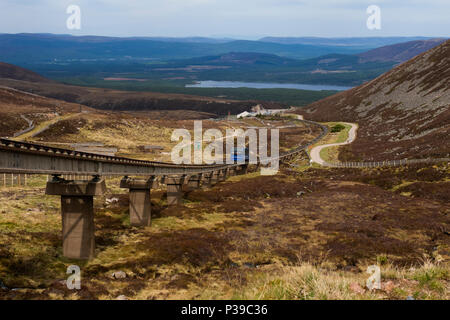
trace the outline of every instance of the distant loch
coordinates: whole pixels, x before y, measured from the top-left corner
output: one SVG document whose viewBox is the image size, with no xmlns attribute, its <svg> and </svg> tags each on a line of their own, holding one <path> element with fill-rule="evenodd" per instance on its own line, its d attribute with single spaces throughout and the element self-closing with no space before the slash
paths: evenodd
<svg viewBox="0 0 450 320">
<path fill-rule="evenodd" d="M 338 91 L 343 91 L 353 88 L 351 87 L 342 86 L 326 85 L 298 84 L 286 83 L 265 83 L 249 82 L 227 81 L 215 81 L 208 80 L 204 81 L 199 81 L 194 84 L 189 84 L 185 87 L 200 88 L 245 88 L 268 89 L 276 88 L 285 89 L 312 90 L 313 91 L 331 90 Z"/>
</svg>

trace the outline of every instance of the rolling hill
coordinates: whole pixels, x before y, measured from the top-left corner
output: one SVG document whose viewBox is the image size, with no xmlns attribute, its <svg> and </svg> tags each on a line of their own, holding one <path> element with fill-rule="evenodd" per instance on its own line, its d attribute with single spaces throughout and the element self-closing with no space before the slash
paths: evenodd
<svg viewBox="0 0 450 320">
<path fill-rule="evenodd" d="M 304 59 L 332 53 L 342 53 L 351 54 L 361 52 L 365 49 L 341 46 L 293 44 L 283 44 L 259 41 L 235 40 L 227 42 L 196 41 L 171 41 L 155 38 L 120 38 L 110 37 L 57 35 L 45 34 L 0 34 L 0 61 L 22 65 L 22 64 L 77 61 L 90 60 L 102 61 L 115 60 L 127 60 L 182 59 L 233 52 L 254 52 L 272 54 L 288 57 Z M 29 52 L 34 52 L 31 57 Z"/>
<path fill-rule="evenodd" d="M 223 116 L 229 113 L 236 114 L 247 110 L 258 103 L 264 104 L 266 108 L 282 108 L 284 104 L 253 101 L 240 101 L 180 94 L 149 92 L 138 92 L 75 86 L 67 85 L 59 83 L 40 83 L 7 79 L 0 79 L 0 86 L 12 87 L 23 91 L 35 93 L 46 97 L 84 105 L 101 110 L 128 111 L 182 110 L 189 110 L 203 112 Z"/>
<path fill-rule="evenodd" d="M 169 85 L 179 86 L 181 82 L 185 84 L 200 80 L 290 83 L 350 86 L 356 86 L 375 78 L 398 64 L 439 44 L 443 39 L 434 39 L 425 41 L 415 41 L 387 46 L 356 55 L 351 54 L 333 53 L 307 59 L 295 59 L 270 53 L 237 51 L 184 59 L 170 59 L 154 61 L 121 60 L 103 61 L 77 61 L 27 64 L 25 66 L 45 76 L 58 81 L 62 81 L 77 85 L 84 82 L 93 84 L 92 79 L 97 77 L 98 85 L 107 87 L 116 88 L 118 83 L 101 83 L 104 78 L 122 78 L 125 73 L 130 78 L 139 79 L 139 81 L 161 81 Z M 154 91 L 154 87 L 146 90 Z"/>
<path fill-rule="evenodd" d="M 441 157 L 449 157 L 450 151 L 450 39 L 442 44 L 398 66 L 392 70 L 371 81 L 360 86 L 314 103 L 299 112 L 309 119 L 320 121 L 340 121 L 355 122 L 360 125 L 357 140 L 341 153 L 341 160 L 386 160 L 410 158 Z"/>
<path fill-rule="evenodd" d="M 423 40 L 413 41 L 385 46 L 368 51 L 357 55 L 359 58 L 360 63 L 369 62 L 388 62 L 386 61 L 395 62 L 404 62 L 411 59 L 417 55 L 421 53 L 431 49 L 444 42 L 446 39 L 431 39 L 429 40 Z"/>
<path fill-rule="evenodd" d="M 56 117 L 62 115 L 70 113 L 79 113 L 81 109 L 83 112 L 88 111 L 92 111 L 93 109 L 78 104 L 70 103 L 41 96 L 6 87 L 0 87 L 0 137 L 8 136 L 12 136 L 16 133 L 29 127 L 31 123 L 37 125 L 42 122 Z"/>
<path fill-rule="evenodd" d="M 230 52 L 219 55 L 206 56 L 184 60 L 175 60 L 171 62 L 171 64 L 186 65 L 220 65 L 224 66 L 255 65 L 259 66 L 270 65 L 292 65 L 299 62 L 299 60 L 282 57 L 277 55 L 264 53 L 244 52 Z"/>
<path fill-rule="evenodd" d="M 230 112 L 236 114 L 247 110 L 258 103 L 262 103 L 267 108 L 281 108 L 284 104 L 266 102 L 250 101 L 237 101 L 233 100 L 180 94 L 149 92 L 138 92 L 75 86 L 68 85 L 51 81 L 31 71 L 15 66 L 8 64 L 0 63 L 0 86 L 8 90 L 12 88 L 23 92 L 22 94 L 28 93 L 72 103 L 84 105 L 103 110 L 138 111 L 171 110 L 189 110 L 208 113 L 212 115 L 226 115 Z M 7 104 L 3 104 L 4 109 L 9 108 Z"/>
<path fill-rule="evenodd" d="M 334 38 L 312 37 L 265 37 L 260 39 L 260 41 L 265 42 L 270 42 L 284 44 L 294 44 L 317 45 L 323 45 L 342 46 L 366 48 L 368 49 L 391 45 L 410 41 L 421 40 L 426 40 L 431 38 L 423 37 L 342 37 Z"/>
<path fill-rule="evenodd" d="M 1 62 L 0 63 L 0 78 L 4 78 L 34 82 L 51 82 L 51 80 L 47 79 L 36 73 L 26 69 L 13 65 Z"/>
<path fill-rule="evenodd" d="M 313 38 L 290 38 L 278 41 L 271 38 L 265 38 L 261 41 L 199 38 L 161 38 L 135 37 L 127 38 L 92 36 L 81 36 L 42 34 L 0 34 L 0 61 L 12 63 L 31 70 L 51 79 L 76 85 L 85 83 L 95 86 L 94 78 L 100 86 L 116 88 L 118 83 L 101 83 L 104 78 L 123 78 L 125 73 L 130 78 L 153 81 L 147 90 L 152 91 L 163 82 L 165 86 L 178 86 L 200 80 L 294 83 L 324 85 L 355 86 L 372 79 L 389 70 L 395 65 L 408 59 L 438 44 L 438 40 L 418 40 L 397 44 L 414 38 L 337 38 L 333 39 Z M 364 52 L 387 43 L 388 46 Z"/>
<path fill-rule="evenodd" d="M 163 64 L 143 65 L 137 74 L 146 79 L 167 79 L 174 78 L 188 80 L 242 81 L 313 84 L 324 84 L 350 86 L 356 86 L 371 80 L 393 68 L 397 64 L 405 61 L 442 43 L 444 39 L 432 39 L 434 40 L 415 41 L 387 46 L 356 55 L 334 53 L 303 60 L 293 59 L 272 54 L 249 52 L 233 52 L 217 55 L 167 61 Z M 54 70 L 49 76 L 61 75 L 63 70 Z M 129 71 L 139 66 L 135 65 L 126 67 Z"/>
</svg>

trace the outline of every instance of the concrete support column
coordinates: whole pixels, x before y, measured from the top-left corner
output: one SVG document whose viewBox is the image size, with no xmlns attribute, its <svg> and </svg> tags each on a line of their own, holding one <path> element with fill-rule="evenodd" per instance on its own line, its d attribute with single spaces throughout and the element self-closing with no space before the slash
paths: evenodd
<svg viewBox="0 0 450 320">
<path fill-rule="evenodd" d="M 61 195 L 62 232 L 63 246 L 63 255 L 68 258 L 77 259 L 89 259 L 94 257 L 95 249 L 93 196 L 105 194 L 106 188 L 105 180 L 93 181 L 69 181 L 56 179 L 47 182 L 46 195 Z"/>
<path fill-rule="evenodd" d="M 210 180 L 210 186 L 213 186 L 219 182 L 219 176 L 220 172 L 218 171 L 214 171 L 211 173 Z"/>
<path fill-rule="evenodd" d="M 185 177 L 167 177 L 165 180 L 167 187 L 167 201 L 168 205 L 178 205 L 182 204 L 182 199 L 183 193 L 182 188 L 184 181 Z"/>
<path fill-rule="evenodd" d="M 24 174 L 18 174 L 17 177 L 17 185 L 20 186 L 26 186 L 26 175 Z"/>
<path fill-rule="evenodd" d="M 237 174 L 242 175 L 243 175 L 247 174 L 248 170 L 248 165 L 246 164 L 241 166 L 240 166 L 238 170 L 237 168 Z"/>
<path fill-rule="evenodd" d="M 10 186 L 13 187 L 15 185 L 17 177 L 13 174 L 8 174 L 7 176 L 9 183 L 10 181 Z"/>
<path fill-rule="evenodd" d="M 202 182 L 201 184 L 203 188 L 209 188 L 211 185 L 211 181 L 212 173 L 204 173 L 202 177 Z"/>
<path fill-rule="evenodd" d="M 0 173 L 0 187 L 6 187 L 6 174 L 2 173 Z"/>
<path fill-rule="evenodd" d="M 195 190 L 200 188 L 203 174 L 201 174 L 197 175 L 191 176 L 189 180 L 188 179 L 187 187 L 189 191 Z"/>
<path fill-rule="evenodd" d="M 226 179 L 226 169 L 221 169 L 223 170 L 219 170 L 218 181 L 221 182 L 225 181 Z"/>
<path fill-rule="evenodd" d="M 129 202 L 130 224 L 132 226 L 151 226 L 151 199 L 150 197 L 151 189 L 157 187 L 156 177 L 152 176 L 148 180 L 140 179 L 133 179 L 126 177 L 121 180 L 120 187 L 129 189 Z"/>
</svg>

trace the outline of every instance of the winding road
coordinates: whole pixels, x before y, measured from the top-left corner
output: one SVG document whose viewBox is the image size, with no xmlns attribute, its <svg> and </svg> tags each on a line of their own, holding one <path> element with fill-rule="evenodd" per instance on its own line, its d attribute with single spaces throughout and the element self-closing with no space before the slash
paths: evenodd
<svg viewBox="0 0 450 320">
<path fill-rule="evenodd" d="M 32 138 L 38 135 L 47 130 L 53 125 L 63 120 L 66 120 L 76 116 L 80 114 L 81 113 L 76 113 L 74 114 L 68 114 L 61 116 L 57 116 L 56 118 L 42 122 L 37 127 L 33 122 L 30 127 L 14 135 L 15 139 L 22 141 L 23 141 L 28 138 Z M 23 117 L 24 119 L 28 121 L 28 120 Z"/>
<path fill-rule="evenodd" d="M 346 145 L 352 143 L 356 138 L 356 132 L 358 128 L 358 124 L 348 123 L 343 123 L 352 127 L 349 131 L 348 137 L 346 141 L 341 143 L 339 143 L 327 144 L 314 147 L 310 152 L 311 161 L 317 163 L 321 165 L 326 165 L 326 162 L 321 158 L 320 153 L 322 149 L 330 147 L 337 146 Z"/>
</svg>

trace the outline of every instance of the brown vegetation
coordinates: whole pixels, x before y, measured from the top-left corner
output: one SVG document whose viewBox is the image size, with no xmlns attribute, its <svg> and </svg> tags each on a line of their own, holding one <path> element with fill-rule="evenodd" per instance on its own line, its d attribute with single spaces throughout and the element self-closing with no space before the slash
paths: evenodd
<svg viewBox="0 0 450 320">
<path fill-rule="evenodd" d="M 0 247 L 0 277 L 7 287 L 17 286 L 25 289 L 0 292 L 0 298 L 61 299 L 97 299 L 114 298 L 120 295 L 142 299 L 238 298 L 313 299 L 363 298 L 404 299 L 409 294 L 418 299 L 448 298 L 448 274 L 450 213 L 447 183 L 450 173 L 447 165 L 382 169 L 309 169 L 301 171 L 285 171 L 275 177 L 259 176 L 253 173 L 243 177 L 237 176 L 210 189 L 197 190 L 187 194 L 183 206 L 167 207 L 163 190 L 152 191 L 153 225 L 149 228 L 131 228 L 128 224 L 128 202 L 126 193 L 117 189 L 116 182 L 109 183 L 110 193 L 106 196 L 118 198 L 116 203 L 108 205 L 100 197 L 96 202 L 96 226 L 97 258 L 83 266 L 82 291 L 69 291 L 58 279 L 66 278 L 65 267 L 72 263 L 61 258 L 59 215 L 53 204 L 41 203 L 41 214 L 32 217 L 39 220 L 44 211 L 50 222 L 44 226 L 34 219 L 31 231 L 28 218 L 13 226 L 7 223 L 10 219 L 0 215 L 0 225 L 4 245 Z M 353 292 L 350 285 L 355 281 L 363 287 L 366 267 L 372 264 L 380 264 L 384 284 L 391 280 L 388 288 L 377 292 Z M 38 195 L 9 193 L 1 195 L 15 210 L 10 215 L 22 215 L 30 199 L 43 199 Z M 441 193 L 416 192 L 417 187 L 406 194 L 404 189 L 416 185 L 440 186 Z M 128 275 L 125 279 L 112 279 L 111 274 L 120 269 Z M 29 232 L 17 232 L 21 228 L 28 228 Z M 47 197 L 55 204 L 58 199 Z"/>
<path fill-rule="evenodd" d="M 357 160 L 376 161 L 409 158 L 446 157 L 450 156 L 450 142 L 448 138 L 450 134 L 450 39 L 440 45 L 397 67 L 372 81 L 350 90 L 346 91 L 312 104 L 305 110 L 297 111 L 309 119 L 320 121 L 343 121 L 359 123 L 358 139 L 352 144 L 343 148 L 340 161 Z"/>
<path fill-rule="evenodd" d="M 27 81 L 34 82 L 52 82 L 52 81 L 43 77 L 36 73 L 26 69 L 13 65 L 1 62 L 0 63 L 0 78 L 5 78 L 10 79 Z"/>
<path fill-rule="evenodd" d="M 93 109 L 76 104 L 64 102 L 24 92 L 9 88 L 0 88 L 0 136 L 11 136 L 15 133 L 28 127 L 29 125 L 27 121 L 20 116 L 24 116 L 36 125 L 44 121 L 54 118 L 57 114 L 61 115 L 69 113 L 78 113 L 81 107 L 83 111 L 89 111 Z"/>
</svg>

